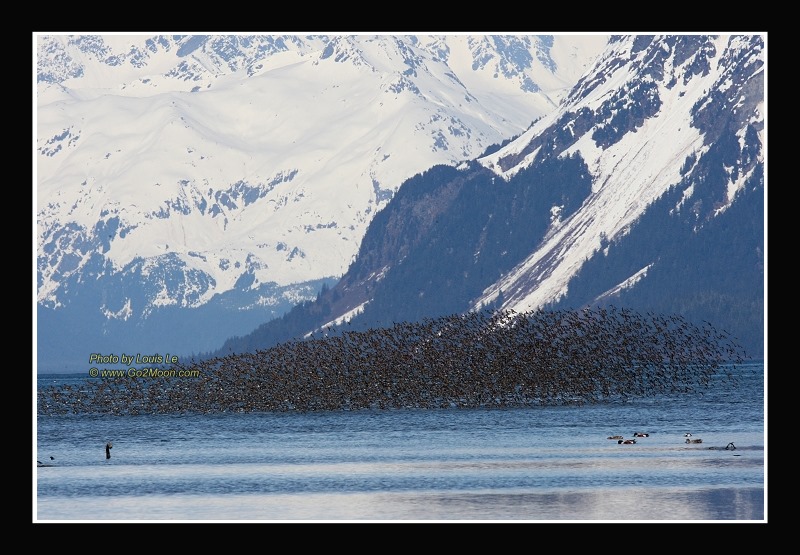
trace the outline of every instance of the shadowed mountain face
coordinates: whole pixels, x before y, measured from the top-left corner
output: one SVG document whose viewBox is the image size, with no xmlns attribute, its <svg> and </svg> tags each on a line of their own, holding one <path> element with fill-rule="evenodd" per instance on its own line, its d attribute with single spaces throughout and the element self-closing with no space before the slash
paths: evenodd
<svg viewBox="0 0 800 555">
<path fill-rule="evenodd" d="M 614 36 L 593 67 L 577 83 L 556 111 L 537 121 L 517 139 L 472 162 L 455 167 L 436 166 L 405 181 L 390 203 L 375 216 L 347 273 L 332 287 L 325 287 L 315 302 L 303 303 L 283 317 L 263 325 L 250 334 L 229 340 L 220 352 L 255 350 L 301 336 L 334 323 L 359 329 L 486 308 L 526 310 L 619 306 L 646 312 L 681 315 L 696 323 L 709 322 L 737 338 L 752 358 L 764 357 L 764 281 L 765 255 L 764 44 L 762 36 L 691 36 Z"/>
</svg>

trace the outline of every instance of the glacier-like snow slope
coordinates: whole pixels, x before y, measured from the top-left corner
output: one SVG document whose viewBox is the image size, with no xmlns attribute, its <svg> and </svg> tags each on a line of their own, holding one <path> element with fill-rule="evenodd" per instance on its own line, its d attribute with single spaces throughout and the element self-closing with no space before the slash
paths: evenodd
<svg viewBox="0 0 800 555">
<path fill-rule="evenodd" d="M 99 249 L 119 269 L 137 257 L 156 260 L 159 255 L 176 252 L 187 266 L 209 274 L 215 284 L 194 301 L 202 304 L 215 294 L 232 288 L 246 268 L 255 274 L 254 288 L 261 280 L 287 284 L 342 274 L 354 255 L 367 225 L 404 179 L 437 163 L 452 163 L 477 156 L 483 149 L 523 131 L 533 120 L 550 112 L 605 43 L 606 36 L 502 37 L 456 35 L 422 37 L 361 35 L 283 39 L 284 50 L 251 47 L 247 63 L 224 63 L 212 54 L 209 38 L 190 49 L 192 40 L 106 35 L 91 38 L 92 50 L 80 50 L 88 37 L 38 36 L 39 73 L 68 57 L 74 72 L 63 71 L 56 82 L 39 80 L 36 92 L 36 205 L 39 284 L 37 301 L 56 307 L 65 293 L 58 288 L 65 274 L 79 272 L 88 254 Z M 117 231 L 106 237 L 94 237 L 98 222 L 112 222 Z M 180 302 L 165 295 L 153 304 Z"/>
<path fill-rule="evenodd" d="M 569 281 L 592 254 L 602 248 L 604 242 L 626 233 L 631 225 L 651 203 L 682 180 L 682 167 L 692 154 L 699 158 L 708 149 L 702 130 L 689 124 L 692 120 L 691 110 L 699 103 L 707 102 L 707 92 L 712 89 L 727 90 L 730 86 L 730 58 L 736 59 L 737 51 L 750 47 L 747 38 L 722 35 L 714 39 L 716 55 L 708 73 L 685 79 L 691 60 L 682 65 L 671 64 L 674 58 L 668 56 L 663 78 L 649 81 L 657 86 L 656 95 L 669 110 L 662 110 L 647 119 L 633 132 L 626 132 L 619 141 L 603 148 L 591 137 L 596 127 L 587 130 L 561 156 L 578 153 L 588 166 L 594 182 L 592 194 L 576 213 L 563 220 L 559 217 L 559 206 L 552 206 L 552 226 L 540 247 L 515 269 L 494 285 L 475 303 L 476 307 L 494 300 L 502 290 L 506 306 L 520 311 L 533 310 L 558 299 L 566 293 Z M 597 61 L 592 73 L 603 76 L 602 83 L 584 93 L 579 89 L 557 110 L 538 121 L 515 141 L 479 161 L 505 178 L 513 175 L 536 160 L 538 149 L 529 149 L 531 139 L 541 134 L 578 106 L 598 112 L 601 105 L 618 92 L 638 86 L 634 81 L 642 77 L 632 71 L 633 64 L 618 61 L 638 58 L 631 52 L 634 36 L 607 49 Z M 732 171 L 727 190 L 727 200 L 716 209 L 724 211 L 751 174 Z M 748 123 L 757 123 L 761 143 L 766 142 L 763 130 L 766 108 L 763 95 L 752 121 L 741 122 L 740 142 Z M 646 267 L 620 287 L 628 287 L 647 273 Z M 501 161 L 520 156 L 523 160 L 509 167 Z M 692 186 L 684 191 L 684 201 L 692 197 Z"/>
</svg>

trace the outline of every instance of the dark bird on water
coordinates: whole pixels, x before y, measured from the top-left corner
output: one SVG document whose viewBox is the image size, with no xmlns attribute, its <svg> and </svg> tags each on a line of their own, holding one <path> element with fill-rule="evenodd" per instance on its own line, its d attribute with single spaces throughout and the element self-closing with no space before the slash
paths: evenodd
<svg viewBox="0 0 800 555">
<path fill-rule="evenodd" d="M 726 447 L 721 447 L 715 446 L 709 447 L 709 449 L 714 450 L 728 450 L 728 451 L 732 450 L 736 450 L 736 447 L 733 442 L 729 442 Z"/>
<path fill-rule="evenodd" d="M 110 450 L 113 446 L 111 442 L 108 442 L 106 445 L 106 459 L 111 459 Z"/>
</svg>

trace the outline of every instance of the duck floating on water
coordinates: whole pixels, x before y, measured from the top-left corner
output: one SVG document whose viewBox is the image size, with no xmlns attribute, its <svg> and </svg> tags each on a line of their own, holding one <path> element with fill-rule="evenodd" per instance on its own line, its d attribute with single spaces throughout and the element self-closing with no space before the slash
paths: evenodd
<svg viewBox="0 0 800 555">
<path fill-rule="evenodd" d="M 636 440 L 634 439 L 620 439 L 619 441 L 618 439 L 618 444 L 636 444 Z"/>
<path fill-rule="evenodd" d="M 686 441 L 687 444 L 697 444 L 702 443 L 702 439 L 698 438 L 697 439 L 687 438 Z"/>
<path fill-rule="evenodd" d="M 636 432 L 632 435 L 634 435 L 634 437 L 649 437 L 649 433 L 646 433 Z"/>
<path fill-rule="evenodd" d="M 48 467 L 55 466 L 51 463 L 44 463 L 41 461 L 37 460 L 37 467 Z M 50 461 L 54 461 L 54 457 L 52 456 L 49 457 Z"/>
<path fill-rule="evenodd" d="M 725 447 L 712 446 L 707 449 L 716 450 L 733 450 L 737 449 L 733 442 L 729 442 Z"/>
<path fill-rule="evenodd" d="M 616 440 L 623 439 L 623 436 L 621 435 L 613 435 L 615 436 L 610 436 L 606 439 L 612 440 Z"/>
</svg>

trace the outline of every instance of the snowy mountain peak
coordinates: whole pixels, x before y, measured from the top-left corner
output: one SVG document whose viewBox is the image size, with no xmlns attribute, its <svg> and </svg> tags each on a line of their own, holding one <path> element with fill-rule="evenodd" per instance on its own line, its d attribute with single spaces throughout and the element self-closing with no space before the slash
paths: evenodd
<svg viewBox="0 0 800 555">
<path fill-rule="evenodd" d="M 227 310 L 239 317 L 235 325 L 201 338 L 189 330 L 169 348 L 204 349 L 285 310 L 286 306 L 315 296 L 323 280 L 342 275 L 356 254 L 366 228 L 404 180 L 436 164 L 458 164 L 523 131 L 536 119 L 549 113 L 605 45 L 606 36 L 507 37 L 354 35 L 348 36 L 185 35 L 41 35 L 36 42 L 37 102 L 37 299 L 43 315 L 89 322 L 107 336 L 113 322 L 134 322 L 141 328 L 168 309 Z"/>
</svg>

